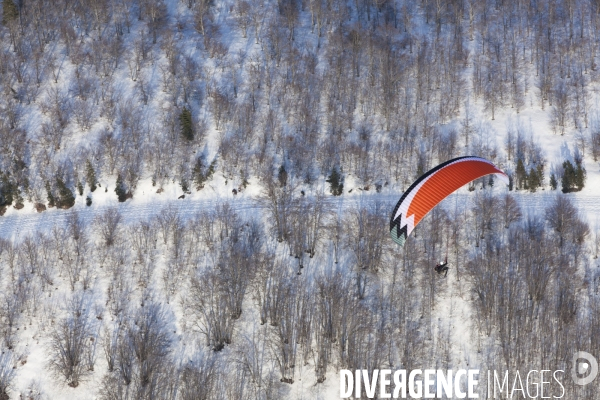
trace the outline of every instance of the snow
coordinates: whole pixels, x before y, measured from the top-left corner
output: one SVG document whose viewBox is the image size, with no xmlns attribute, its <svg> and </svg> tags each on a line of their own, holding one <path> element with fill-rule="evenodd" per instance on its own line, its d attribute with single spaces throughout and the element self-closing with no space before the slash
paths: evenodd
<svg viewBox="0 0 600 400">
<path fill-rule="evenodd" d="M 212 210 L 218 205 L 226 202 L 242 215 L 256 215 L 261 206 L 257 199 L 261 191 L 261 182 L 251 177 L 249 186 L 236 195 L 232 195 L 232 189 L 239 189 L 239 184 L 227 180 L 218 172 L 203 190 L 185 194 L 185 199 L 178 199 L 183 193 L 179 186 L 171 181 L 162 186 L 162 193 L 157 193 L 158 186 L 153 186 L 150 177 L 144 177 L 137 186 L 133 199 L 120 204 L 114 192 L 114 181 L 101 181 L 101 186 L 92 195 L 93 203 L 89 208 L 85 203 L 85 197 L 90 193 L 87 187 L 84 196 L 77 196 L 73 209 L 89 225 L 108 208 L 116 207 L 123 217 L 123 224 L 127 226 L 140 221 L 147 221 L 166 207 L 175 208 L 183 218 L 190 218 L 204 210 Z M 94 391 L 103 375 L 98 372 L 88 381 L 75 388 L 63 387 L 48 376 L 44 334 L 48 327 L 41 324 L 33 325 L 25 317 L 21 321 L 20 348 L 16 351 L 24 356 L 17 364 L 18 378 L 15 384 L 16 392 L 24 393 L 32 381 L 39 381 L 52 399 L 96 399 L 98 394 Z M 498 110 L 495 120 L 486 122 L 495 134 L 494 141 L 502 150 L 508 125 L 522 124 L 542 148 L 549 164 L 558 166 L 566 159 L 570 159 L 577 143 L 573 131 L 562 135 L 552 132 L 548 122 L 548 108 L 542 110 L 534 96 L 534 89 L 530 89 L 525 108 L 518 114 L 509 109 Z M 462 322 L 472 320 L 470 299 L 463 285 L 455 280 L 451 270 L 431 322 L 449 330 L 454 350 L 453 357 L 456 365 L 462 368 L 475 362 L 476 344 L 471 341 L 471 326 Z M 70 212 L 51 208 L 41 213 L 36 212 L 32 202 L 27 202 L 24 209 L 17 210 L 11 207 L 0 220 L 0 237 L 18 242 L 39 232 L 48 234 L 56 227 L 63 227 Z M 358 181 L 347 176 L 345 192 L 341 197 L 328 196 L 326 201 L 340 212 L 355 206 L 382 202 L 390 205 L 390 212 L 400 196 L 399 185 L 384 187 L 381 193 L 360 191 Z M 314 385 L 314 373 L 309 365 L 298 369 L 296 382 L 290 387 L 287 399 L 335 399 L 339 397 L 339 375 L 330 368 L 325 384 Z M 569 194 L 587 221 L 595 227 L 600 227 L 600 164 L 586 155 L 587 185 L 581 192 Z M 255 44 L 252 29 L 248 28 L 248 38 L 244 39 L 227 24 L 220 22 L 229 17 L 224 3 L 216 12 L 217 23 L 223 27 L 221 33 L 232 55 L 242 51 L 247 59 L 261 55 L 260 46 Z M 153 63 L 148 65 L 140 73 L 148 77 L 154 96 L 145 111 L 146 115 L 158 115 L 168 100 L 160 87 L 160 71 L 157 67 L 166 62 L 163 55 Z M 546 186 L 545 190 L 534 192 L 511 192 L 518 200 L 525 214 L 541 214 L 558 193 Z M 80 143 L 91 142 L 110 124 L 104 119 L 99 119 L 89 132 L 74 131 L 66 146 L 75 146 Z M 129 78 L 125 62 L 121 60 L 122 65 L 113 79 L 120 84 L 119 98 L 125 99 L 133 97 L 135 83 Z M 442 206 L 451 210 L 455 203 L 465 207 L 471 206 L 475 193 L 462 188 L 443 202 Z M 192 36 L 190 16 L 186 14 L 182 4 L 176 0 L 168 0 L 167 5 L 171 16 L 180 13 L 188 26 L 182 36 Z M 68 59 L 62 59 L 60 90 L 69 90 L 68 85 L 74 73 L 74 67 Z M 206 153 L 211 156 L 217 153 L 219 133 L 212 124 L 207 131 L 208 141 Z M 27 127 L 40 126 L 48 118 L 39 111 L 28 114 Z M 207 60 L 206 67 L 211 73 L 214 81 L 227 78 L 212 60 Z M 185 53 L 195 57 L 198 53 L 192 40 L 184 41 Z M 106 370 L 104 358 L 99 354 L 97 371 Z M 485 119 L 482 104 L 475 104 L 480 119 Z M 131 35 L 139 34 L 141 26 L 134 24 Z M 56 289 L 60 294 L 68 291 L 64 283 Z M 505 193 L 508 189 L 496 187 L 494 193 Z M 59 308 L 58 302 L 48 302 L 49 307 Z M 131 43 L 126 43 L 127 51 L 131 50 Z M 65 50 L 58 48 L 56 52 L 61 53 Z"/>
</svg>

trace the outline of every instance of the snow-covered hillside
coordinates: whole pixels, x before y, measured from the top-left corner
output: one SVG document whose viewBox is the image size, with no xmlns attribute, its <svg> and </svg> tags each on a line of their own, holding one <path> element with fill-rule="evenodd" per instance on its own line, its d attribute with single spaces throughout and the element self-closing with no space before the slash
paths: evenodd
<svg viewBox="0 0 600 400">
<path fill-rule="evenodd" d="M 0 41 L 0 399 L 339 399 L 339 369 L 423 369 L 570 370 L 574 351 L 585 350 L 600 357 L 599 289 L 600 215 L 600 128 L 597 57 L 600 17 L 596 4 L 580 0 L 516 2 L 499 1 L 311 0 L 1 0 Z M 454 193 L 424 219 L 402 249 L 388 238 L 390 212 L 404 190 L 424 171 L 461 154 L 489 158 L 511 176 L 510 188 L 483 179 Z M 566 375 L 563 382 L 568 398 L 595 398 L 599 383 L 576 387 Z M 451 269 L 446 279 L 434 273 L 433 266 L 447 256 Z"/>
</svg>

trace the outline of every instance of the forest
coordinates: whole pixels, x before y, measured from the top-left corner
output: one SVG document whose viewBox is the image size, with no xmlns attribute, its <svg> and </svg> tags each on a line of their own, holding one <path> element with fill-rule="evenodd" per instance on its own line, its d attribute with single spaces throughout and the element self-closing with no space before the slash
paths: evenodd
<svg viewBox="0 0 600 400">
<path fill-rule="evenodd" d="M 597 111 L 599 82 L 600 1 L 584 0 L 0 0 L 0 400 L 93 399 L 247 400 L 339 398 L 339 370 L 392 369 L 564 370 L 568 398 L 595 398 L 600 382 L 578 387 L 568 378 L 574 351 L 583 350 L 600 357 L 600 270 L 600 216 L 585 206 L 599 201 L 600 115 Z M 435 165 L 464 154 L 490 159 L 511 177 L 508 187 L 486 176 L 431 211 L 402 248 L 389 238 L 389 218 L 395 202 L 414 180 Z M 446 278 L 438 276 L 432 267 L 445 256 L 451 268 Z M 41 222 L 33 229 L 16 230 L 24 217 Z M 153 210 L 148 214 L 135 213 L 141 201 Z M 191 214 L 183 205 L 201 203 Z"/>
</svg>

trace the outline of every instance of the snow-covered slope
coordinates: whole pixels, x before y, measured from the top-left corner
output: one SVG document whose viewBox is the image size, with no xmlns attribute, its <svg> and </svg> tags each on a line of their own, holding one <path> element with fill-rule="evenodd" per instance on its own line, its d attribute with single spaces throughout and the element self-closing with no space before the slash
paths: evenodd
<svg viewBox="0 0 600 400">
<path fill-rule="evenodd" d="M 583 1 L 538 4 L 407 1 L 166 1 L 20 2 L 4 0 L 0 42 L 0 205 L 12 196 L 0 219 L 0 350 L 0 397 L 39 399 L 338 399 L 340 368 L 567 369 L 574 350 L 600 351 L 594 313 L 599 305 L 597 260 L 600 238 L 600 146 L 596 60 L 598 13 Z M 387 235 L 389 214 L 404 189 L 423 171 L 450 158 L 468 153 L 492 159 L 515 179 L 515 191 L 498 185 L 459 190 L 423 221 L 405 248 L 395 247 Z M 560 231 L 553 224 L 551 210 L 560 195 L 563 162 L 580 160 L 587 171 L 584 189 L 563 195 L 578 211 Z M 80 322 L 84 327 L 75 367 L 81 378 L 65 372 L 61 349 Z M 528 172 L 543 165 L 543 179 L 533 192 L 516 183 L 519 158 Z M 499 203 L 507 193 L 517 201 L 522 214 L 505 229 Z M 61 185 L 76 197 L 70 210 L 51 207 L 38 214 L 35 207 L 65 198 Z M 446 280 L 434 275 L 430 268 L 445 255 L 452 266 Z M 588 398 L 597 386 L 581 389 L 565 384 L 570 398 Z M 330 194 L 333 170 L 343 176 L 342 196 Z M 194 139 L 186 139 L 183 109 L 191 112 Z M 130 198 L 120 203 L 115 192 L 119 176 Z M 518 321 L 509 335 L 502 320 L 504 310 L 515 310 L 506 320 Z M 160 339 L 144 350 L 145 327 Z M 551 173 L 559 180 L 556 191 L 549 186 Z M 92 174 L 101 186 L 92 192 Z"/>
</svg>

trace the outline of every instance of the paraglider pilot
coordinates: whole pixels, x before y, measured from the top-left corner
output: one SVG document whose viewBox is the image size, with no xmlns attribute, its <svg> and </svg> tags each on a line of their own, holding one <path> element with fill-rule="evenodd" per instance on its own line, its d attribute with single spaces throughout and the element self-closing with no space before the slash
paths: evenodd
<svg viewBox="0 0 600 400">
<path fill-rule="evenodd" d="M 444 262 L 440 261 L 435 267 L 434 270 L 439 274 L 444 273 L 444 276 L 445 278 L 449 269 L 449 268 L 447 265 L 447 257 Z"/>
</svg>

